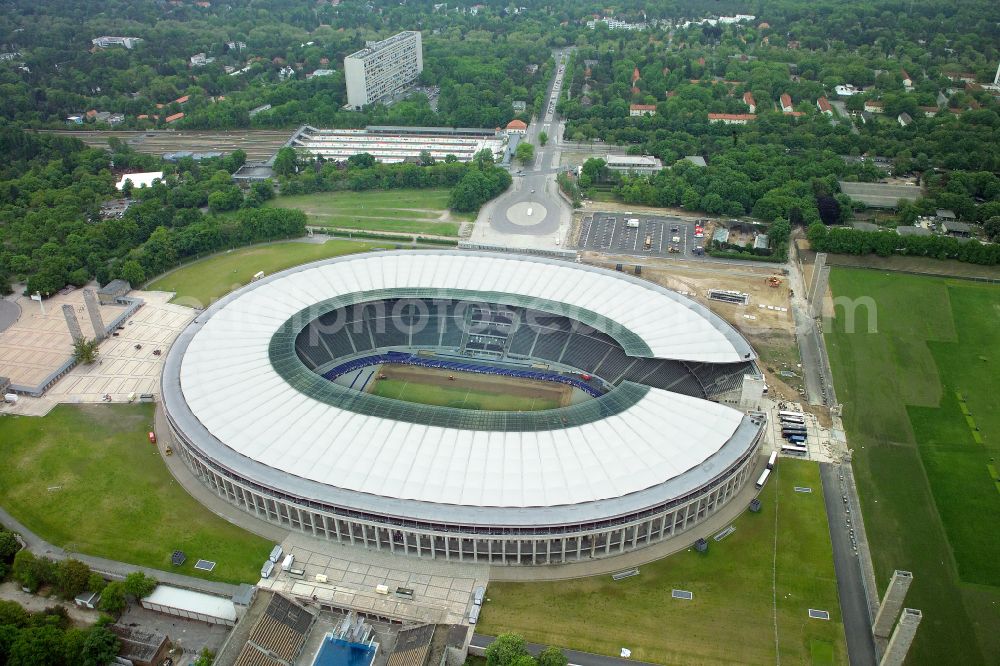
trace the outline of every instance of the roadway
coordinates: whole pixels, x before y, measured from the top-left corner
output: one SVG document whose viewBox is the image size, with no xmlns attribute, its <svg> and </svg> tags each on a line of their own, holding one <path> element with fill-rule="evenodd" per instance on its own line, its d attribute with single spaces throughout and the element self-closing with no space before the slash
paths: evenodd
<svg viewBox="0 0 1000 666">
<path fill-rule="evenodd" d="M 626 664 L 634 666 L 655 666 L 651 663 L 627 659 L 565 649 L 561 650 L 567 658 L 570 666 L 622 666 Z M 494 641 L 496 637 L 474 633 L 470 646 L 470 653 L 478 654 Z M 538 644 L 528 643 L 527 648 L 530 654 L 537 656 L 546 646 Z"/>
<path fill-rule="evenodd" d="M 852 499 L 853 484 L 849 484 L 840 465 L 821 463 L 820 470 L 833 550 L 833 556 L 850 666 L 875 666 L 878 662 L 872 630 L 873 619 L 871 615 L 855 535 L 855 524 L 860 522 L 859 505 Z"/>
<path fill-rule="evenodd" d="M 548 88 L 545 106 L 533 120 L 522 140 L 535 146 L 535 160 L 521 167 L 512 164 L 513 187 L 482 207 L 470 240 L 474 243 L 520 247 L 560 249 L 571 222 L 571 208 L 559 192 L 555 177 L 559 170 L 561 137 L 563 129 L 556 108 L 563 86 L 570 49 L 555 51 L 556 69 Z M 544 131 L 548 137 L 546 145 L 542 147 L 539 136 Z"/>
</svg>

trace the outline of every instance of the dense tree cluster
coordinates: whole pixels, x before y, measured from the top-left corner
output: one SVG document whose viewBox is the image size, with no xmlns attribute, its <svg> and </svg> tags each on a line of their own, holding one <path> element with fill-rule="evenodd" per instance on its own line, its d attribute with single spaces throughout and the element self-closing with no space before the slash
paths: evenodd
<svg viewBox="0 0 1000 666">
<path fill-rule="evenodd" d="M 175 165 L 164 165 L 156 158 L 136 154 L 119 143 L 112 146 L 114 152 L 85 148 L 80 142 L 49 135 L 35 135 L 8 127 L 0 128 L 0 146 L 9 159 L 0 169 L 0 286 L 25 279 L 29 293 L 52 294 L 67 284 L 82 285 L 96 277 L 101 284 L 121 276 L 136 285 L 187 258 L 230 247 L 303 234 L 306 217 L 299 211 L 257 207 L 274 193 L 266 183 L 254 188 L 247 197 L 232 183 L 231 174 L 245 159 L 239 150 L 225 158 L 197 163 L 188 158 Z M 99 203 L 123 195 L 115 190 L 111 163 L 118 169 L 165 169 L 164 181 L 130 193 L 134 201 L 122 218 L 100 219 Z"/>
<path fill-rule="evenodd" d="M 14 601 L 0 601 L 0 663 L 10 666 L 104 666 L 112 661 L 120 649 L 120 640 L 107 627 L 109 620 L 105 618 L 89 629 L 74 628 L 66 610 L 61 606 L 54 606 L 37 613 L 28 612 Z"/>
<path fill-rule="evenodd" d="M 875 254 L 884 258 L 894 254 L 956 260 L 973 264 L 990 265 L 1000 264 L 1000 244 L 985 245 L 973 240 L 938 235 L 922 236 L 900 236 L 894 230 L 874 231 L 865 231 L 847 227 L 827 228 L 819 222 L 808 227 L 808 236 L 812 249 L 819 252 L 860 255 Z"/>
<path fill-rule="evenodd" d="M 529 654 L 525 639 L 518 634 L 510 633 L 502 633 L 485 649 L 486 666 L 567 666 L 568 660 L 558 648 L 551 646 L 544 649 L 537 657 L 533 657 Z"/>
</svg>

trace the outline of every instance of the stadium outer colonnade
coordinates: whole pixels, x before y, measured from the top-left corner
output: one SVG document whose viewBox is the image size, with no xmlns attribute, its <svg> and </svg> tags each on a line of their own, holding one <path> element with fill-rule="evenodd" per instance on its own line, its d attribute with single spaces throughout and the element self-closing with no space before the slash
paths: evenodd
<svg viewBox="0 0 1000 666">
<path fill-rule="evenodd" d="M 427 558 L 498 565 L 537 565 L 571 563 L 616 555 L 674 537 L 690 529 L 717 511 L 735 496 L 751 478 L 759 453 L 763 429 L 758 431 L 756 441 L 736 462 L 694 493 L 633 514 L 585 524 L 523 527 L 445 525 L 371 514 L 324 504 L 271 489 L 243 478 L 203 456 L 174 425 L 168 414 L 168 420 L 183 460 L 199 479 L 222 498 L 262 520 L 316 537 L 387 552 Z"/>
</svg>

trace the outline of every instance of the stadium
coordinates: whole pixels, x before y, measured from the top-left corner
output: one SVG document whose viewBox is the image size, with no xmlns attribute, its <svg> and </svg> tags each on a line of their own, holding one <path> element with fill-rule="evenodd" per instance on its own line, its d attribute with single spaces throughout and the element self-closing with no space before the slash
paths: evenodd
<svg viewBox="0 0 1000 666">
<path fill-rule="evenodd" d="M 297 267 L 247 285 L 206 309 L 178 338 L 167 356 L 162 383 L 163 408 L 183 460 L 198 478 L 221 497 L 261 519 L 322 538 L 410 556 L 502 565 L 545 565 L 608 557 L 679 536 L 727 504 L 752 477 L 759 452 L 764 417 L 735 408 L 746 385 L 762 385 L 753 349 L 735 329 L 705 307 L 674 292 L 623 273 L 546 258 L 448 250 L 398 250 L 346 256 Z"/>
</svg>

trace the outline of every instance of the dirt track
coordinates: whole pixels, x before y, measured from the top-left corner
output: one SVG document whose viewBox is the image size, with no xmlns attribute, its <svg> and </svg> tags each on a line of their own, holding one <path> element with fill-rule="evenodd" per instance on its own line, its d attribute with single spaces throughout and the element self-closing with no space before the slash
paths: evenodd
<svg viewBox="0 0 1000 666">
<path fill-rule="evenodd" d="M 567 385 L 553 382 L 499 376 L 457 372 L 431 368 L 401 365 L 383 365 L 379 371 L 388 378 L 433 386 L 462 389 L 473 391 L 500 393 L 531 399 L 540 399 L 557 401 L 560 406 L 568 406 L 571 401 L 573 388 Z"/>
</svg>

